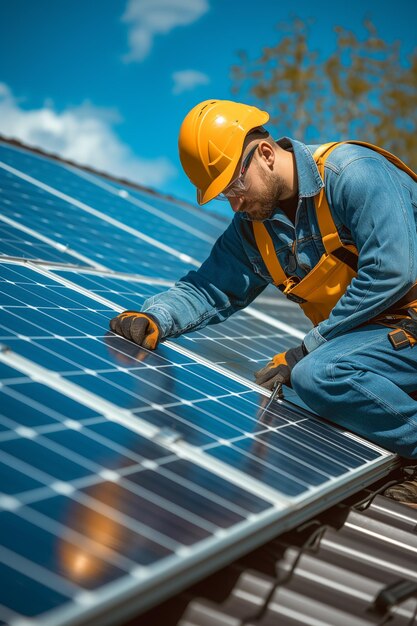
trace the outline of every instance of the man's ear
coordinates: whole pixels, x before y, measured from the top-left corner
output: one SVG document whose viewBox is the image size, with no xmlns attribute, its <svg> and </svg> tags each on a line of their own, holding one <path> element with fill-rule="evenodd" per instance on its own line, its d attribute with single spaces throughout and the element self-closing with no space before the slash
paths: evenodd
<svg viewBox="0 0 417 626">
<path fill-rule="evenodd" d="M 264 159 L 269 168 L 273 167 L 275 160 L 275 152 L 271 144 L 265 141 L 261 141 L 258 145 L 258 150 L 260 157 Z"/>
</svg>

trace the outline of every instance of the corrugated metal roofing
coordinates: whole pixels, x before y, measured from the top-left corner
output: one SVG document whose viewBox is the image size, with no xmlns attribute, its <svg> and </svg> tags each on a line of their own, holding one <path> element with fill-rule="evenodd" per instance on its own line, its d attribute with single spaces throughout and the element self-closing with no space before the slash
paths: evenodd
<svg viewBox="0 0 417 626">
<path fill-rule="evenodd" d="M 178 626 L 302 626 L 360 626 L 388 623 L 393 626 L 411 626 L 417 622 L 417 511 L 378 494 L 364 511 L 350 510 L 342 527 L 338 529 L 321 526 L 314 532 L 307 547 L 289 546 L 275 564 L 276 577 L 254 570 L 244 570 L 226 599 L 221 603 L 198 599 L 192 601 L 179 621 Z"/>
</svg>

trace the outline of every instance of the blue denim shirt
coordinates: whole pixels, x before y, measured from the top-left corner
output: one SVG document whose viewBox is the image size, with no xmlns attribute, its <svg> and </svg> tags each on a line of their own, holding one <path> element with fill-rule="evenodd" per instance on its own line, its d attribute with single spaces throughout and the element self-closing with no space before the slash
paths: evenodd
<svg viewBox="0 0 417 626">
<path fill-rule="evenodd" d="M 354 243 L 359 253 L 358 273 L 327 319 L 307 333 L 304 341 L 309 353 L 323 343 L 368 321 L 388 308 L 405 294 L 417 279 L 417 185 L 410 177 L 373 150 L 352 144 L 345 144 L 336 148 L 327 159 L 325 167 L 325 191 L 339 235 L 344 243 Z M 246 215 L 237 213 L 224 233 L 216 242 L 209 257 L 197 271 L 191 271 L 170 289 L 147 300 L 142 309 L 155 315 L 160 323 L 164 338 L 177 336 L 211 324 L 223 321 L 236 311 L 247 306 L 272 282 L 255 243 L 250 223 Z M 317 223 L 313 197 L 324 187 L 312 155 L 318 146 L 305 144 L 285 137 L 277 142 L 285 149 L 293 150 L 297 169 L 299 201 L 294 224 L 278 206 L 272 216 L 264 222 L 271 236 L 280 262 L 287 274 L 303 278 L 319 260 L 324 251 Z"/>
</svg>

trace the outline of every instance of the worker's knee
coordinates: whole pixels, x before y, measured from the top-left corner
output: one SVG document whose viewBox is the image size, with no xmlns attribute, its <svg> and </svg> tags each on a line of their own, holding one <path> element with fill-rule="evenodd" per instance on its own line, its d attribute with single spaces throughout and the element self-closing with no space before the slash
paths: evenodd
<svg viewBox="0 0 417 626">
<path fill-rule="evenodd" d="M 291 374 L 291 383 L 294 390 L 297 394 L 310 408 L 325 415 L 341 403 L 346 402 L 346 398 L 352 393 L 352 379 L 361 371 L 354 359 L 348 356 L 335 355 L 324 346 L 309 354 L 294 367 Z"/>
<path fill-rule="evenodd" d="M 293 369 L 291 375 L 291 383 L 294 390 L 307 405 L 312 406 L 312 400 L 317 400 L 321 394 L 326 393 L 326 389 L 328 385 L 329 377 L 327 364 L 321 359 L 319 353 L 313 352 L 297 363 Z"/>
</svg>

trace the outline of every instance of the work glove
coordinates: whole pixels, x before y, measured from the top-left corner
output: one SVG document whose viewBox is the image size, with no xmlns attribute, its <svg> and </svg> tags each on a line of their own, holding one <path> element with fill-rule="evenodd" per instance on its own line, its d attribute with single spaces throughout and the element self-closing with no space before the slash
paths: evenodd
<svg viewBox="0 0 417 626">
<path fill-rule="evenodd" d="M 157 319 L 151 314 L 134 311 L 124 311 L 110 321 L 110 329 L 114 332 L 132 341 L 138 345 L 153 351 L 157 346 L 160 340 L 161 330 Z"/>
<path fill-rule="evenodd" d="M 307 351 L 303 343 L 302 344 L 285 352 L 275 355 L 271 361 L 263 368 L 255 373 L 255 382 L 259 385 L 271 390 L 279 383 L 291 386 L 290 378 L 292 369 L 303 357 L 307 355 Z"/>
</svg>

